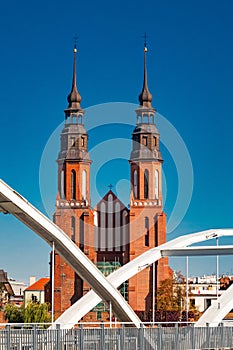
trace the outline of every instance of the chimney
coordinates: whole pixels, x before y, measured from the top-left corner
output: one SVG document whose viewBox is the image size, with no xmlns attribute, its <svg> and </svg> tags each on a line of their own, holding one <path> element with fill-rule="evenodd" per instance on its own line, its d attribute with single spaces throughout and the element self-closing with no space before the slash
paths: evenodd
<svg viewBox="0 0 233 350">
<path fill-rule="evenodd" d="M 30 276 L 29 281 L 29 286 L 30 286 L 36 282 L 36 276 Z"/>
</svg>

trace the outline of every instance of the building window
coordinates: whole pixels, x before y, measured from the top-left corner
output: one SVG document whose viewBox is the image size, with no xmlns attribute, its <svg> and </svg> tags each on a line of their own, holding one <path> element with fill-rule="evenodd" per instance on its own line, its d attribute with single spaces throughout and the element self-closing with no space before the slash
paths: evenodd
<svg viewBox="0 0 233 350">
<path fill-rule="evenodd" d="M 146 169 L 144 172 L 144 198 L 147 199 L 149 198 L 149 171 Z"/>
<path fill-rule="evenodd" d="M 155 136 L 153 137 L 154 145 L 156 148 L 157 146 L 157 138 Z"/>
<path fill-rule="evenodd" d="M 86 200 L 87 183 L 87 174 L 86 170 L 83 170 L 82 173 L 82 199 L 85 200 Z"/>
<path fill-rule="evenodd" d="M 83 215 L 81 218 L 80 216 L 79 227 L 79 246 L 82 251 L 84 251 L 84 243 L 85 231 L 84 233 L 85 229 L 84 220 Z"/>
<path fill-rule="evenodd" d="M 77 120 L 78 124 L 83 124 L 83 116 L 82 115 L 78 115 L 78 122 Z"/>
<path fill-rule="evenodd" d="M 147 229 L 148 231 L 149 227 L 149 218 L 147 217 L 145 217 L 145 229 Z"/>
<path fill-rule="evenodd" d="M 149 233 L 150 232 L 146 233 L 145 238 L 145 246 L 148 247 L 149 247 Z"/>
<path fill-rule="evenodd" d="M 107 250 L 109 251 L 113 251 L 113 196 L 114 195 L 110 194 L 108 196 L 108 202 L 107 206 L 108 210 L 107 219 L 108 220 L 107 225 L 107 238 L 106 236 L 107 244 Z"/>
<path fill-rule="evenodd" d="M 155 179 L 154 177 L 155 185 L 155 199 L 158 199 L 159 195 L 159 174 L 158 170 L 155 170 Z"/>
<path fill-rule="evenodd" d="M 74 169 L 72 169 L 71 174 L 71 199 L 76 199 L 76 173 Z"/>
<path fill-rule="evenodd" d="M 60 195 L 61 199 L 64 199 L 65 197 L 65 174 L 64 170 L 62 170 L 60 176 Z"/>
<path fill-rule="evenodd" d="M 76 234 L 75 229 L 75 217 L 72 216 L 71 219 L 71 238 L 74 243 L 75 241 L 75 232 Z"/>
<path fill-rule="evenodd" d="M 115 223 L 114 227 L 115 227 L 113 238 L 115 239 L 114 246 L 114 250 L 116 251 L 120 251 L 121 249 L 122 242 L 121 241 L 121 207 L 119 202 L 118 201 L 115 205 Z"/>
<path fill-rule="evenodd" d="M 98 242 L 99 240 L 98 250 L 103 251 L 105 251 L 107 247 L 106 238 L 106 206 L 104 202 L 101 202 L 100 207 L 100 214 L 99 212 L 100 218 L 99 237 Z"/>
<path fill-rule="evenodd" d="M 85 139 L 82 135 L 81 140 L 81 147 L 84 147 L 85 143 Z"/>
<path fill-rule="evenodd" d="M 70 143 L 69 146 L 70 148 L 75 146 L 75 137 L 70 137 L 70 141 L 69 139 Z"/>
<path fill-rule="evenodd" d="M 147 146 L 148 142 L 148 137 L 146 136 L 142 136 L 142 142 L 143 146 Z"/>
<path fill-rule="evenodd" d="M 134 170 L 133 181 L 134 197 L 136 200 L 138 197 L 138 175 L 137 170 Z"/>
<path fill-rule="evenodd" d="M 147 246 L 148 248 L 149 244 L 149 218 L 147 217 L 145 217 L 145 227 L 146 231 L 145 238 L 145 246 Z"/>
</svg>

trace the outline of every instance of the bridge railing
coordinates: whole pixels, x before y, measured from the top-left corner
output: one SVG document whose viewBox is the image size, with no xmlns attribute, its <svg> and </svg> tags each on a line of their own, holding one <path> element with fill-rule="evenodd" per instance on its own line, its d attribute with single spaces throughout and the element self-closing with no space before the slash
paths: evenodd
<svg viewBox="0 0 233 350">
<path fill-rule="evenodd" d="M 217 349 L 233 349 L 233 327 L 221 325 L 217 327 L 194 327 L 193 323 L 186 326 L 177 323 L 172 326 L 167 327 L 166 324 L 153 324 L 142 325 L 139 329 L 130 324 L 122 323 L 112 323 L 90 324 L 84 323 L 77 325 L 77 328 L 71 329 L 61 329 L 59 325 L 52 329 L 44 329 L 45 324 L 31 325 L 2 325 L 0 332 L 0 350 L 98 350 L 166 350 Z"/>
</svg>

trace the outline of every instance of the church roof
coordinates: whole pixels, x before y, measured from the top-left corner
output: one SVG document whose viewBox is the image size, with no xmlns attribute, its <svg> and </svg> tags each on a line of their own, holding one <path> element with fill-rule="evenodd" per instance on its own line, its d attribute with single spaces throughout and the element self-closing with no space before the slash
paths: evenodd
<svg viewBox="0 0 233 350">
<path fill-rule="evenodd" d="M 109 195 L 112 195 L 113 199 L 113 202 L 118 202 L 120 204 L 121 210 L 126 209 L 128 212 L 128 209 L 124 204 L 111 189 L 104 195 L 104 196 L 97 204 L 95 208 L 95 209 L 99 210 L 98 209 L 100 206 L 102 202 L 108 202 L 108 199 Z"/>
</svg>

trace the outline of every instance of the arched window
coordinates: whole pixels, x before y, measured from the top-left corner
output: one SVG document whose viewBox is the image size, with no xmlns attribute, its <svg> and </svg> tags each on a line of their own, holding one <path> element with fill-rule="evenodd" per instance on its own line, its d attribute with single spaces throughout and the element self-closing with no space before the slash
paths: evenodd
<svg viewBox="0 0 233 350">
<path fill-rule="evenodd" d="M 144 198 L 147 199 L 149 198 L 149 171 L 146 169 L 144 172 Z"/>
<path fill-rule="evenodd" d="M 142 144 L 143 146 L 147 146 L 148 144 L 148 137 L 146 136 L 142 136 Z"/>
<path fill-rule="evenodd" d="M 72 169 L 71 174 L 71 199 L 76 199 L 76 173 L 74 169 Z"/>
<path fill-rule="evenodd" d="M 78 121 L 77 119 L 78 124 L 83 124 L 83 116 L 82 115 L 78 115 Z"/>
<path fill-rule="evenodd" d="M 81 137 L 81 147 L 84 147 L 85 143 L 85 139 L 82 135 Z"/>
<path fill-rule="evenodd" d="M 145 217 L 145 228 L 148 229 L 149 229 L 149 218 L 147 217 Z"/>
<path fill-rule="evenodd" d="M 159 195 L 159 175 L 158 170 L 155 170 L 155 179 L 154 177 L 155 185 L 155 199 L 158 199 Z"/>
<path fill-rule="evenodd" d="M 73 215 L 71 218 L 71 238 L 74 243 L 75 241 L 75 237 L 76 233 L 75 230 L 76 232 L 75 227 L 75 218 Z"/>
<path fill-rule="evenodd" d="M 64 170 L 62 170 L 60 176 L 60 195 L 61 199 L 65 199 L 65 175 Z"/>
<path fill-rule="evenodd" d="M 121 209 L 120 204 L 118 201 L 115 205 L 115 239 L 114 245 L 115 251 L 120 251 L 121 247 L 120 249 L 122 243 L 121 242 Z"/>
<path fill-rule="evenodd" d="M 72 115 L 72 124 L 76 124 L 77 122 L 77 116 L 76 115 Z"/>
<path fill-rule="evenodd" d="M 82 173 L 82 199 L 85 200 L 86 200 L 86 196 L 87 184 L 87 175 L 86 170 L 83 170 Z"/>
<path fill-rule="evenodd" d="M 147 217 L 145 217 L 145 227 L 146 231 L 145 238 L 145 246 L 147 246 L 148 248 L 149 244 L 149 218 Z"/>
<path fill-rule="evenodd" d="M 100 205 L 100 220 L 99 237 L 99 245 L 98 249 L 102 251 L 105 251 L 107 247 L 106 242 L 106 206 L 104 202 L 103 201 Z"/>
<path fill-rule="evenodd" d="M 122 216 L 122 248 L 124 252 L 126 248 L 126 246 L 129 242 L 128 231 L 127 216 L 128 214 L 126 210 L 124 210 Z"/>
<path fill-rule="evenodd" d="M 108 210 L 107 208 L 108 214 L 108 220 L 107 229 L 108 227 L 107 234 L 107 245 L 108 251 L 112 251 L 113 249 L 113 198 L 112 194 L 109 194 L 108 197 Z"/>
<path fill-rule="evenodd" d="M 79 223 L 79 246 L 82 251 L 84 251 L 84 245 L 85 229 L 83 214 L 80 218 Z"/>
<path fill-rule="evenodd" d="M 138 175 L 137 170 L 134 170 L 133 179 L 133 184 L 134 194 L 134 198 L 137 199 L 138 197 Z"/>
</svg>

